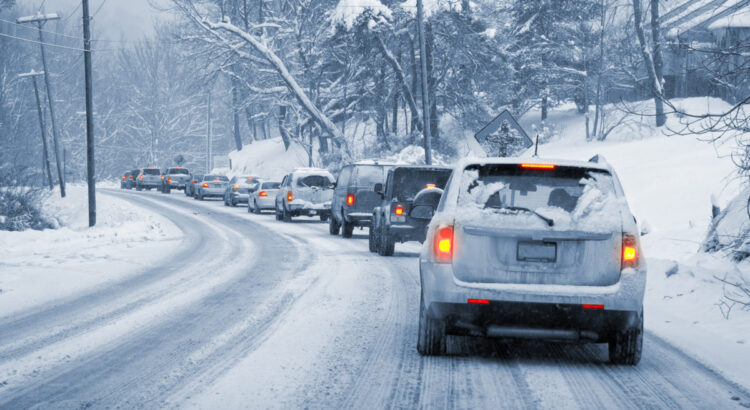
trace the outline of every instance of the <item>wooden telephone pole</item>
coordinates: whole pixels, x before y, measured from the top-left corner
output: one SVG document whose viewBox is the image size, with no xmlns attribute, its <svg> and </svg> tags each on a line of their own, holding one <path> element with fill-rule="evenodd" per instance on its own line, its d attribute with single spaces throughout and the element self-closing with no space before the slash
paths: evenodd
<svg viewBox="0 0 750 410">
<path fill-rule="evenodd" d="M 91 49 L 89 7 L 88 0 L 82 0 L 83 27 L 84 49 L 85 87 L 86 115 L 87 145 L 87 174 L 88 196 L 88 208 L 89 226 L 93 227 L 96 223 L 95 171 L 94 146 L 93 92 L 92 87 L 92 72 Z"/>
<path fill-rule="evenodd" d="M 39 93 L 37 81 L 37 77 L 45 74 L 33 71 L 32 69 L 31 72 L 19 75 L 18 78 L 25 78 L 29 77 L 32 78 L 36 100 L 41 132 L 43 152 L 43 162 L 47 177 L 50 190 L 54 188 L 51 172 L 51 167 L 49 159 L 47 142 L 46 131 L 46 125 L 44 119 L 44 115 L 41 100 Z"/>
<path fill-rule="evenodd" d="M 17 23 L 21 24 L 26 23 L 37 23 L 39 41 L 41 49 L 41 54 L 44 71 L 45 84 L 47 91 L 47 97 L 49 106 L 53 136 L 53 142 L 55 154 L 55 158 L 60 186 L 60 193 L 62 198 L 66 196 L 65 182 L 61 163 L 58 132 L 57 130 L 52 87 L 49 77 L 49 72 L 47 64 L 42 27 L 45 22 L 51 20 L 59 20 L 58 14 L 40 14 L 32 16 L 21 17 L 17 19 Z"/>
<path fill-rule="evenodd" d="M 424 13 L 422 0 L 417 0 L 417 25 L 419 37 L 422 86 L 423 119 L 424 123 L 423 129 L 424 135 L 425 165 L 431 165 L 432 161 L 431 144 L 430 113 L 428 78 L 426 59 L 426 45 L 424 29 Z"/>
</svg>

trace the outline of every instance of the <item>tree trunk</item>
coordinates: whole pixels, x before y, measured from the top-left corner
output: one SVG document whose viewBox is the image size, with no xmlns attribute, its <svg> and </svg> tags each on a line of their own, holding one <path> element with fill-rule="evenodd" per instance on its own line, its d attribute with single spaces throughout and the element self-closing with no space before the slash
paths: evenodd
<svg viewBox="0 0 750 410">
<path fill-rule="evenodd" d="M 279 106 L 278 124 L 280 135 L 284 144 L 285 150 L 289 149 L 291 142 L 291 136 L 288 134 L 285 126 L 287 114 L 287 106 Z"/>
<path fill-rule="evenodd" d="M 437 110 L 436 85 L 437 82 L 434 73 L 433 55 L 432 52 L 434 48 L 434 36 L 431 23 L 425 24 L 426 44 L 425 50 L 428 81 L 428 85 L 430 108 L 430 133 L 433 144 L 436 144 L 439 139 L 439 127 L 438 129 L 439 120 Z"/>
<path fill-rule="evenodd" d="M 414 41 L 410 38 L 409 44 L 412 67 L 411 94 L 415 100 L 418 92 L 418 65 L 416 57 L 415 50 Z M 415 129 L 419 129 L 421 132 L 421 121 L 419 117 L 418 110 L 414 116 L 415 111 L 412 108 L 411 112 L 412 112 L 410 128 L 410 132 L 414 133 Z M 416 139 L 412 142 L 416 144 Z"/>
<path fill-rule="evenodd" d="M 257 135 L 255 129 L 255 123 L 253 118 L 253 114 L 251 110 L 249 103 L 244 109 L 247 125 L 249 130 L 252 130 L 253 133 L 250 142 L 257 141 Z"/>
<path fill-rule="evenodd" d="M 422 129 L 421 119 L 419 113 L 413 94 L 406 82 L 405 75 L 401 66 L 391 52 L 387 48 L 379 34 L 377 38 L 379 47 L 385 59 L 391 66 L 399 81 L 406 100 L 409 106 L 412 116 L 412 130 L 415 126 L 420 132 Z M 413 77 L 412 86 L 414 86 L 416 76 Z M 412 56 L 414 55 L 414 51 L 412 47 Z"/>
<path fill-rule="evenodd" d="M 241 150 L 243 146 L 240 131 L 239 106 L 239 93 L 237 79 L 233 77 L 231 83 L 232 89 L 232 101 L 233 123 L 233 133 L 234 139 L 236 146 L 237 151 Z"/>
<path fill-rule="evenodd" d="M 642 13 L 641 0 L 632 0 L 634 13 L 634 22 L 636 34 L 640 45 L 642 55 L 651 86 L 656 110 L 656 126 L 659 127 L 663 125 L 665 121 L 662 98 L 663 94 L 662 86 L 656 74 L 653 58 L 646 40 L 642 23 Z"/>
<path fill-rule="evenodd" d="M 541 121 L 545 121 L 547 119 L 548 113 L 548 103 L 547 90 L 545 89 L 541 98 Z"/>
<path fill-rule="evenodd" d="M 661 86 L 662 97 L 665 97 L 663 87 L 664 83 L 663 72 L 663 60 L 661 42 L 660 14 L 659 11 L 659 0 L 651 0 L 651 28 L 653 47 L 654 71 L 657 80 Z M 664 125 L 666 121 L 666 117 L 663 111 L 663 106 L 657 109 L 656 118 L 657 127 Z"/>
</svg>

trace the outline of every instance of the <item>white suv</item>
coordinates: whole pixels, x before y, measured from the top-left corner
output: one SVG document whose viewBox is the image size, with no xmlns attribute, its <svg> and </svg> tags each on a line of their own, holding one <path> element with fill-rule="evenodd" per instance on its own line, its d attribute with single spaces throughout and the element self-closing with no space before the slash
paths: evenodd
<svg viewBox="0 0 750 410">
<path fill-rule="evenodd" d="M 447 334 L 573 342 L 609 343 L 610 361 L 622 364 L 636 365 L 641 357 L 643 333 L 643 298 L 646 280 L 646 269 L 636 221 L 630 211 L 621 186 L 612 168 L 597 156 L 588 162 L 527 160 L 507 158 L 492 158 L 462 162 L 456 167 L 436 208 L 420 258 L 421 300 L 419 323 L 418 350 L 422 355 L 438 355 L 444 352 Z"/>
<path fill-rule="evenodd" d="M 326 221 L 331 213 L 331 204 L 335 179 L 328 170 L 317 168 L 299 168 L 284 177 L 275 200 L 275 211 L 277 220 L 291 221 L 291 217 L 304 215 L 309 216 L 319 216 L 321 220 Z"/>
</svg>

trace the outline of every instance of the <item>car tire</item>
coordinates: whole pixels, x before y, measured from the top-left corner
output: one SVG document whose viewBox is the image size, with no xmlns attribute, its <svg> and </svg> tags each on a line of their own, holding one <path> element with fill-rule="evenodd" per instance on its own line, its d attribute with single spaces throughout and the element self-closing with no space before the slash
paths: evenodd
<svg viewBox="0 0 750 410">
<path fill-rule="evenodd" d="M 292 216 L 290 212 L 284 207 L 282 207 L 282 219 L 283 221 L 288 223 L 292 221 Z"/>
<path fill-rule="evenodd" d="M 380 230 L 379 237 L 379 241 L 378 254 L 381 256 L 393 256 L 395 249 L 395 241 L 387 234 L 385 226 Z"/>
<path fill-rule="evenodd" d="M 609 359 L 613 364 L 626 365 L 637 365 L 641 359 L 643 344 L 643 312 L 642 310 L 637 323 L 628 328 L 617 331 L 609 342 Z"/>
<path fill-rule="evenodd" d="M 259 207 L 258 206 L 256 201 L 254 201 L 253 204 L 253 213 L 257 214 L 255 215 L 260 215 L 261 213 L 261 211 Z"/>
<path fill-rule="evenodd" d="M 237 203 L 235 199 L 233 198 L 235 197 L 230 196 L 230 206 L 232 207 L 236 207 L 237 205 Z"/>
<path fill-rule="evenodd" d="M 345 238 L 351 238 L 353 234 L 354 226 L 354 224 L 343 219 L 342 224 L 342 237 Z"/>
<path fill-rule="evenodd" d="M 143 188 L 140 186 L 136 186 L 136 191 L 142 191 Z"/>
<path fill-rule="evenodd" d="M 368 247 L 370 252 L 377 252 L 377 236 L 376 232 L 377 227 L 375 225 L 371 225 L 369 229 L 368 240 Z"/>
<path fill-rule="evenodd" d="M 340 226 L 335 217 L 332 215 L 329 221 L 329 234 L 332 235 L 338 235 L 341 227 Z"/>
<path fill-rule="evenodd" d="M 197 197 L 197 198 L 199 201 L 203 201 L 204 199 L 204 197 L 202 193 L 199 193 Z"/>
<path fill-rule="evenodd" d="M 283 219 L 282 214 L 278 209 L 279 208 L 275 208 L 275 217 L 277 221 L 281 221 Z"/>
<path fill-rule="evenodd" d="M 445 324 L 443 321 L 430 317 L 425 306 L 423 292 L 420 293 L 420 304 L 417 349 L 418 353 L 423 356 L 438 356 L 443 355 L 447 352 L 446 345 L 447 338 Z"/>
</svg>

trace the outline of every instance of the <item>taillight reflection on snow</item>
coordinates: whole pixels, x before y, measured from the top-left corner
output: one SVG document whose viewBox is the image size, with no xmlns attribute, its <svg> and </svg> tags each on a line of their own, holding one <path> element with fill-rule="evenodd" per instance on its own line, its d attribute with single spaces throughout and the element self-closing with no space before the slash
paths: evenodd
<svg viewBox="0 0 750 410">
<path fill-rule="evenodd" d="M 451 263 L 454 249 L 454 235 L 453 226 L 445 225 L 437 228 L 434 240 L 434 250 L 436 261 L 439 263 Z"/>
</svg>

